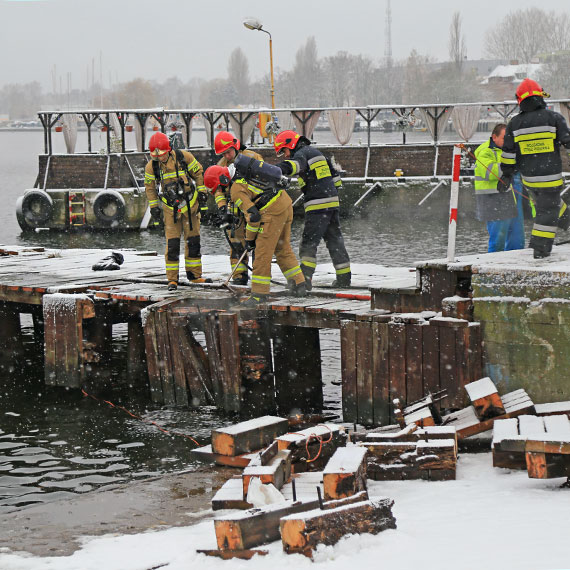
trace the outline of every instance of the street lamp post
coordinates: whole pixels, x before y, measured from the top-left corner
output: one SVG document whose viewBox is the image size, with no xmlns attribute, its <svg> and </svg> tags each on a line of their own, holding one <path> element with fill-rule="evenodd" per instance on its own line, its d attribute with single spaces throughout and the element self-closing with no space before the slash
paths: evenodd
<svg viewBox="0 0 570 570">
<path fill-rule="evenodd" d="M 274 80 L 273 65 L 272 42 L 272 38 L 271 33 L 263 28 L 261 22 L 253 18 L 249 18 L 243 21 L 243 25 L 250 30 L 254 30 L 261 31 L 269 35 L 269 40 L 270 67 L 271 97 L 271 105 L 272 109 L 275 109 L 275 99 Z"/>
</svg>

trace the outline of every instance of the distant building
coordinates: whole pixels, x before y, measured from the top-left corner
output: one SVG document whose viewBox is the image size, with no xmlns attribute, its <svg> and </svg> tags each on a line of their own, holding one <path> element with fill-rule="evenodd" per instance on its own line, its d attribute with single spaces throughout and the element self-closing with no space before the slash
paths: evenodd
<svg viewBox="0 0 570 570">
<path fill-rule="evenodd" d="M 493 83 L 513 84 L 517 84 L 525 78 L 528 77 L 539 81 L 544 65 L 540 63 L 517 64 L 499 65 L 481 81 L 481 85 L 495 84 Z"/>
</svg>

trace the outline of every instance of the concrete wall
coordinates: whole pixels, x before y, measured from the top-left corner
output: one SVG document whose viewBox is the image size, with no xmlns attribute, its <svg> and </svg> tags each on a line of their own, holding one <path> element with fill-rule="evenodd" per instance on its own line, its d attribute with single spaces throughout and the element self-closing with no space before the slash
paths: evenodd
<svg viewBox="0 0 570 570">
<path fill-rule="evenodd" d="M 570 300 L 549 298 L 533 301 L 526 297 L 475 297 L 474 302 L 474 320 L 481 322 L 482 328 L 484 374 L 489 375 L 503 393 L 524 387 L 535 403 L 570 400 Z"/>
</svg>

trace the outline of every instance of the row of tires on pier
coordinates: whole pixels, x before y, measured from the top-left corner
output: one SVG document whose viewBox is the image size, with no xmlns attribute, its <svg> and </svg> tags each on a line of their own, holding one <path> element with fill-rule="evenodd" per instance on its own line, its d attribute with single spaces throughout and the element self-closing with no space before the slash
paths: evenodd
<svg viewBox="0 0 570 570">
<path fill-rule="evenodd" d="M 83 190 L 55 189 L 31 189 L 26 191 L 24 195 L 17 199 L 16 212 L 18 222 L 22 231 L 32 231 L 38 228 L 46 228 L 64 230 L 71 227 L 97 229 L 140 229 L 147 210 L 147 202 L 145 192 L 136 188 L 123 188 L 119 189 L 87 189 Z"/>
</svg>

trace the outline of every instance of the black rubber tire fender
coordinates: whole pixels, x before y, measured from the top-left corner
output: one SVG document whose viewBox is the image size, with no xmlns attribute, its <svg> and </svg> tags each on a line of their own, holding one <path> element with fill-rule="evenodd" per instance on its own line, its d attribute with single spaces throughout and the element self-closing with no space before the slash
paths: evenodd
<svg viewBox="0 0 570 570">
<path fill-rule="evenodd" d="M 107 226 L 114 226 L 123 221 L 126 213 L 126 207 L 124 198 L 118 191 L 108 189 L 102 191 L 97 194 L 93 202 L 93 209 L 96 219 L 101 223 Z"/>
<path fill-rule="evenodd" d="M 27 191 L 24 195 L 18 199 L 16 206 L 17 219 L 20 226 L 24 231 L 43 226 L 52 218 L 53 212 L 53 201 L 50 195 L 43 190 L 37 189 L 33 189 Z"/>
</svg>

